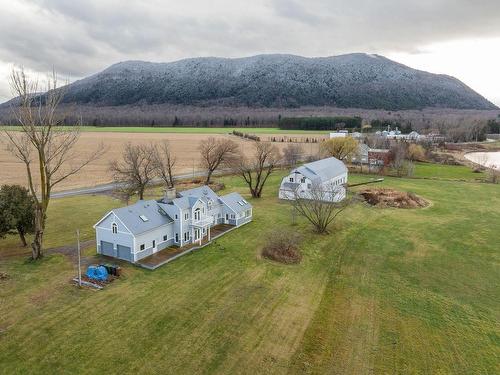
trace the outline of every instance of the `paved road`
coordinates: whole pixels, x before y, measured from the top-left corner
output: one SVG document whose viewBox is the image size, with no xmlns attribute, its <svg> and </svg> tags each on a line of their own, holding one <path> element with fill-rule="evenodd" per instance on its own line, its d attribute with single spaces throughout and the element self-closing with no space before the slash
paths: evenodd
<svg viewBox="0 0 500 375">
<path fill-rule="evenodd" d="M 93 187 L 73 189 L 64 191 L 57 192 L 51 193 L 51 198 L 59 198 L 73 196 L 90 194 L 103 193 L 109 192 L 119 187 L 121 185 L 113 182 L 108 184 L 98 185 Z M 196 177 L 202 177 L 206 176 L 206 172 L 203 171 L 199 172 L 175 175 L 174 178 L 177 180 L 186 179 Z M 216 175 L 224 174 L 225 171 L 221 171 L 213 174 Z M 161 180 L 153 180 L 153 183 L 161 183 Z"/>
</svg>

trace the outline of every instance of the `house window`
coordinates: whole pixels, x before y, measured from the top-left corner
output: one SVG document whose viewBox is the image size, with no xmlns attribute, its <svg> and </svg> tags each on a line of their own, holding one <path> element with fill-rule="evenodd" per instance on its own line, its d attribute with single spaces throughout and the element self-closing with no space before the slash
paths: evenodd
<svg viewBox="0 0 500 375">
<path fill-rule="evenodd" d="M 118 224 L 114 223 L 112 225 L 112 233 L 116 234 L 117 232 L 117 225 Z"/>
<path fill-rule="evenodd" d="M 156 246 L 156 242 L 154 239 L 152 242 L 152 247 L 155 248 Z"/>
<path fill-rule="evenodd" d="M 175 242 L 179 242 L 179 234 L 177 233 L 175 233 Z"/>
<path fill-rule="evenodd" d="M 176 221 L 178 219 L 178 215 L 176 213 L 175 217 Z"/>
<path fill-rule="evenodd" d="M 168 235 L 164 235 L 163 237 L 163 241 L 167 241 L 168 239 Z"/>
<path fill-rule="evenodd" d="M 307 188 L 310 189 L 311 189 L 311 184 L 307 184 Z"/>
<path fill-rule="evenodd" d="M 235 219 L 235 215 L 233 214 L 231 214 L 231 219 Z"/>
<path fill-rule="evenodd" d="M 301 180 L 301 183 L 305 183 L 306 182 L 306 178 L 304 176 Z"/>
<path fill-rule="evenodd" d="M 140 248 L 141 251 L 145 249 L 145 245 L 143 243 L 142 245 L 141 243 Z"/>
<path fill-rule="evenodd" d="M 184 216 L 184 220 L 188 220 L 189 218 L 189 213 L 185 213 Z"/>
<path fill-rule="evenodd" d="M 289 182 L 294 182 L 294 181 L 293 177 L 290 177 L 289 180 Z"/>
</svg>

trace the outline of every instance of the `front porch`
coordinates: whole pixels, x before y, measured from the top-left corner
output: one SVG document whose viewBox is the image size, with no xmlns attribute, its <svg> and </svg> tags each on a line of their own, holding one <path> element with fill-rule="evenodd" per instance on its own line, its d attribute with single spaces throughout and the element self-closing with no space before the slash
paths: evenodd
<svg viewBox="0 0 500 375">
<path fill-rule="evenodd" d="M 181 256 L 210 244 L 213 240 L 236 228 L 236 226 L 225 224 L 218 224 L 211 228 L 210 229 L 210 241 L 208 238 L 208 234 L 201 239 L 201 243 L 197 240 L 181 247 L 172 246 L 151 255 L 136 262 L 137 265 L 148 269 L 153 270 Z"/>
</svg>

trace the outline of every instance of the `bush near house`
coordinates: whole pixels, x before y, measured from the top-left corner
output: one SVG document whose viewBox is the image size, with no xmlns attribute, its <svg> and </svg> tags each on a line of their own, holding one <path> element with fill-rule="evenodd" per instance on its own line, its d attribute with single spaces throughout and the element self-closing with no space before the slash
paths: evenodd
<svg viewBox="0 0 500 375">
<path fill-rule="evenodd" d="M 262 250 L 262 256 L 268 259 L 285 264 L 295 264 L 300 262 L 302 258 L 302 255 L 299 249 L 300 244 L 302 240 L 302 236 L 296 232 L 293 232 L 286 228 L 278 228 L 268 235 L 264 246 Z"/>
</svg>

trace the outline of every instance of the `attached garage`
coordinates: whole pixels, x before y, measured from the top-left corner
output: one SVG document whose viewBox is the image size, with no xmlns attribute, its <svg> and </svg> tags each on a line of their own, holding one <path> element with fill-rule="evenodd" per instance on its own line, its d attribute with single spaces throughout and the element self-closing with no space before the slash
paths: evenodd
<svg viewBox="0 0 500 375">
<path fill-rule="evenodd" d="M 126 246 L 118 245 L 117 246 L 117 258 L 118 258 L 129 261 L 133 261 L 131 252 L 131 248 Z"/>
<path fill-rule="evenodd" d="M 113 243 L 108 242 L 104 241 L 101 241 L 101 254 L 104 255 L 112 257 L 116 256 L 114 254 Z"/>
</svg>

